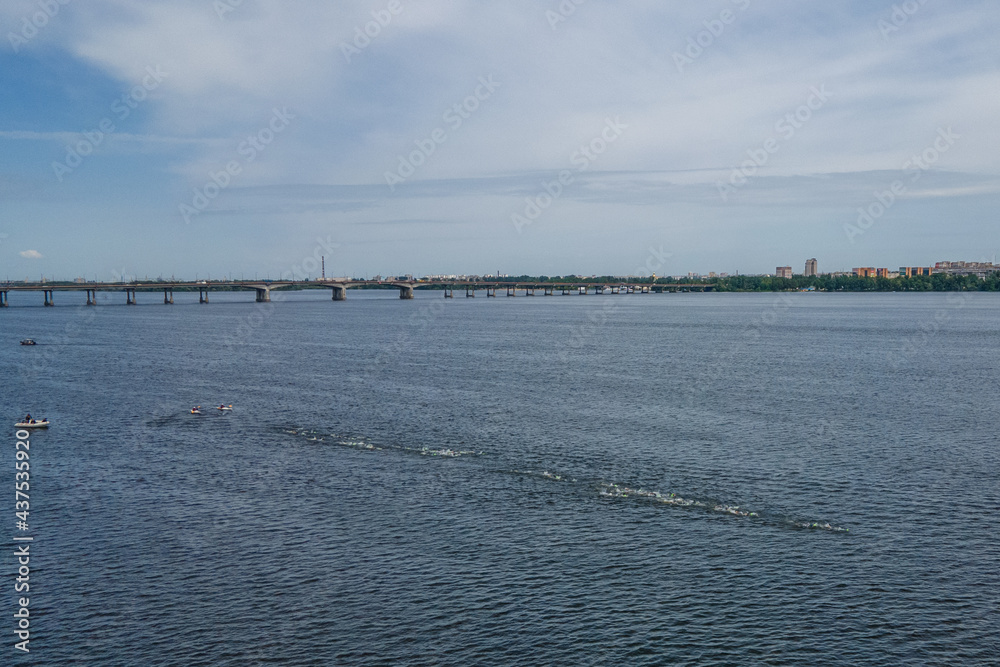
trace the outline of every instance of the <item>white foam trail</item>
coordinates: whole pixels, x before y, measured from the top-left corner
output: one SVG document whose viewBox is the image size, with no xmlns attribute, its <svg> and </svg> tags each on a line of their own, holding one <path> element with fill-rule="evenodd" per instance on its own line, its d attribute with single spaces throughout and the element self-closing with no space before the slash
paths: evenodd
<svg viewBox="0 0 1000 667">
<path fill-rule="evenodd" d="M 707 508 L 713 511 L 737 516 L 750 517 L 758 517 L 759 513 L 742 509 L 738 506 L 724 505 L 719 504 L 709 505 L 700 501 L 684 498 L 673 493 L 664 493 L 646 490 L 642 488 L 633 488 L 612 483 L 603 483 L 599 494 L 606 497 L 626 498 L 632 496 L 650 499 L 655 502 L 676 506 L 689 507 L 698 507 Z"/>
</svg>

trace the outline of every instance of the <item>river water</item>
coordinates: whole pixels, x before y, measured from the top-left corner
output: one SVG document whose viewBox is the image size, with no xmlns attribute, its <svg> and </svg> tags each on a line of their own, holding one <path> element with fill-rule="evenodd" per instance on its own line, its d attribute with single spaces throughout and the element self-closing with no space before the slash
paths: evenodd
<svg viewBox="0 0 1000 667">
<path fill-rule="evenodd" d="M 13 651 L 13 546 L 4 548 L 3 664 L 86 665 L 724 665 L 997 664 L 1000 615 L 997 416 L 1000 411 L 1000 298 L 987 294 L 675 294 L 444 299 L 438 291 L 401 302 L 396 292 L 352 291 L 345 303 L 317 291 L 278 295 L 272 304 L 254 304 L 250 294 L 214 294 L 208 306 L 181 292 L 170 307 L 156 294 L 139 294 L 139 306 L 125 306 L 123 294 L 102 295 L 97 308 L 82 307 L 83 295 L 56 292 L 57 307 L 42 308 L 40 294 L 14 294 L 0 317 L 0 405 L 9 423 L 1 468 L 13 483 L 14 419 L 29 411 L 54 423 L 31 437 L 31 654 Z M 16 533 L 9 502 L 3 532 Z"/>
</svg>

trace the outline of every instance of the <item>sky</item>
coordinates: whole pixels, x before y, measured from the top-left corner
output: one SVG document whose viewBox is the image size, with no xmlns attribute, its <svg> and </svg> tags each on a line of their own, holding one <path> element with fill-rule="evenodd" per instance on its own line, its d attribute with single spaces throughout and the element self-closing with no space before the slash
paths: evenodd
<svg viewBox="0 0 1000 667">
<path fill-rule="evenodd" d="M 333 2 L 311 0 L 3 0 L 0 11 L 0 279 L 118 279 L 122 276 L 208 278 L 320 274 L 317 258 L 325 257 L 327 276 L 369 277 L 376 274 L 685 275 L 689 272 L 769 273 L 786 264 L 801 273 L 806 259 L 816 256 L 821 273 L 861 266 L 922 266 L 945 260 L 992 261 L 1000 248 L 996 215 L 1000 201 L 1000 3 L 983 0 L 805 3 L 793 0 L 622 1 L 574 0 L 483 2 L 456 0 Z"/>
</svg>

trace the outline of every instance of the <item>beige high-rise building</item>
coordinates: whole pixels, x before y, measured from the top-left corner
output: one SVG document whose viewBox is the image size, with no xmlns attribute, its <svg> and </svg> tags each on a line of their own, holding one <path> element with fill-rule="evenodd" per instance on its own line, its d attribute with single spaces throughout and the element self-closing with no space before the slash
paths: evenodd
<svg viewBox="0 0 1000 667">
<path fill-rule="evenodd" d="M 806 260 L 804 276 L 808 277 L 814 276 L 818 275 L 818 264 L 817 259 L 813 258 Z"/>
<path fill-rule="evenodd" d="M 775 276 L 782 278 L 793 278 L 792 269 L 789 265 L 785 267 L 776 267 Z"/>
</svg>

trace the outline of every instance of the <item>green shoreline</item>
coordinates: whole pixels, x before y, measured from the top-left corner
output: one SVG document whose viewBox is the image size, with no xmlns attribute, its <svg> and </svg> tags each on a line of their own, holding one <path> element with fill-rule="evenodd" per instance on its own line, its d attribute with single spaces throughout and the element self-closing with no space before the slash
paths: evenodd
<svg viewBox="0 0 1000 667">
<path fill-rule="evenodd" d="M 791 278 L 747 275 L 706 278 L 676 278 L 672 277 L 650 278 L 611 276 L 508 276 L 498 279 L 483 277 L 484 282 L 494 280 L 502 284 L 512 283 L 560 286 L 575 286 L 583 283 L 615 286 L 623 284 L 634 285 L 669 285 L 673 288 L 693 287 L 699 291 L 707 287 L 716 292 L 784 292 L 812 290 L 826 292 L 901 292 L 1000 291 L 1000 271 L 982 278 L 972 275 L 951 275 L 942 273 L 925 276 L 886 278 L 866 278 L 848 275 L 795 276 Z M 299 284 L 294 286 L 275 286 L 272 291 L 308 289 L 329 289 L 325 284 L 310 285 Z M 81 288 L 86 285 L 67 281 L 52 281 L 45 284 L 50 287 L 71 286 Z M 394 285 L 387 283 L 383 285 L 359 285 L 351 289 L 399 289 Z M 211 291 L 241 291 L 245 288 L 211 284 Z M 423 285 L 418 281 L 412 286 L 423 289 L 446 289 L 446 284 Z M 171 287 L 176 292 L 199 291 L 199 286 Z M 456 280 L 455 287 L 460 287 L 465 283 Z M 161 282 L 153 279 L 149 283 Z"/>
</svg>

